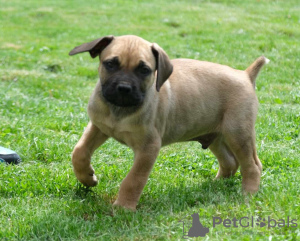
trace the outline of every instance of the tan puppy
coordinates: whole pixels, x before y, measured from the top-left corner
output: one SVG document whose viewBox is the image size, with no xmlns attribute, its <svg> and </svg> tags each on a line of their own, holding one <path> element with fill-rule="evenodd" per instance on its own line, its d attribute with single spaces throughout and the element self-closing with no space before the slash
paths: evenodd
<svg viewBox="0 0 300 241">
<path fill-rule="evenodd" d="M 73 151 L 72 160 L 75 174 L 79 181 L 87 186 L 94 186 L 98 183 L 91 164 L 91 157 L 94 151 L 110 137 L 132 148 L 135 154 L 133 166 L 121 185 L 118 197 L 114 204 L 135 210 L 141 194 L 161 147 L 175 142 L 190 141 L 199 141 L 204 149 L 209 148 L 215 155 L 219 162 L 219 170 L 216 178 L 226 178 L 235 174 L 239 166 L 241 166 L 242 182 L 242 188 L 247 193 L 255 193 L 259 188 L 262 166 L 256 153 L 254 128 L 258 105 L 258 101 L 254 91 L 255 79 L 260 69 L 268 61 L 264 56 L 260 57 L 245 71 L 236 70 L 229 67 L 213 63 L 187 59 L 180 59 L 170 60 L 167 55 L 157 44 L 153 44 L 137 36 L 123 36 L 117 37 L 108 36 L 83 44 L 71 50 L 70 55 L 88 51 L 93 58 L 100 56 L 100 63 L 99 70 L 100 80 L 97 84 L 88 104 L 88 113 L 91 120 Z"/>
</svg>

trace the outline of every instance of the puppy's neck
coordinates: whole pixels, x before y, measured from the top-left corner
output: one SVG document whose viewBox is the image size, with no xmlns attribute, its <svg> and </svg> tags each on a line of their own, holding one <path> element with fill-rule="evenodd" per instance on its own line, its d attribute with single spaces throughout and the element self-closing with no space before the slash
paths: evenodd
<svg viewBox="0 0 300 241">
<path fill-rule="evenodd" d="M 111 113 L 117 120 L 120 119 L 127 117 L 134 114 L 134 113 L 139 112 L 139 111 L 142 107 L 142 105 L 138 106 L 122 107 L 117 106 L 110 103 L 106 101 L 106 103 Z"/>
</svg>

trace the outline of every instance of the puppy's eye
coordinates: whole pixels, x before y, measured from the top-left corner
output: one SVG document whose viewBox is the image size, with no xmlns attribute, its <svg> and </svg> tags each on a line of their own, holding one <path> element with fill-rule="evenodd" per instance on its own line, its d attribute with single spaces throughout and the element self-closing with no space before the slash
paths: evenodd
<svg viewBox="0 0 300 241">
<path fill-rule="evenodd" d="M 104 63 L 105 68 L 110 71 L 115 69 L 116 64 L 112 61 L 108 61 Z"/>
<path fill-rule="evenodd" d="M 112 61 L 108 61 L 110 62 L 105 63 L 105 66 L 109 69 L 113 69 L 115 65 L 114 64 Z"/>
<path fill-rule="evenodd" d="M 119 64 L 118 60 L 114 58 L 114 59 L 104 61 L 103 64 L 107 71 L 113 71 L 118 69 L 119 68 Z"/>
<path fill-rule="evenodd" d="M 147 75 L 151 74 L 151 69 L 149 67 L 145 66 L 140 66 L 138 69 L 138 73 L 144 76 L 149 76 Z"/>
</svg>

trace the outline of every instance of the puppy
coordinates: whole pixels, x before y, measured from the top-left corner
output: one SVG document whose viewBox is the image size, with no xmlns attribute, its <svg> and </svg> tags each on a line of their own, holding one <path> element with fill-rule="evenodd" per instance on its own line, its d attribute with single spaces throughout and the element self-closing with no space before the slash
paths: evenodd
<svg viewBox="0 0 300 241">
<path fill-rule="evenodd" d="M 91 158 L 94 151 L 111 137 L 133 149 L 134 153 L 134 162 L 130 171 L 121 184 L 118 197 L 114 204 L 134 211 L 161 147 L 175 142 L 192 141 L 198 141 L 204 149 L 209 148 L 219 161 L 219 169 L 216 178 L 227 178 L 235 174 L 240 165 L 241 170 L 243 191 L 247 193 L 255 193 L 259 188 L 262 166 L 256 152 L 254 127 L 258 106 L 258 102 L 255 92 L 255 80 L 262 66 L 269 61 L 265 57 L 261 56 L 244 71 L 238 70 L 219 64 L 189 59 L 178 59 L 170 60 L 162 48 L 137 36 L 106 36 L 74 48 L 69 54 L 72 55 L 88 51 L 93 59 L 99 55 L 100 65 L 98 70 L 100 78 L 90 98 L 88 106 L 88 113 L 90 120 L 80 140 L 76 145 L 72 154 L 72 162 L 75 174 L 78 180 L 86 186 L 94 186 L 98 183 L 91 164 Z"/>
</svg>

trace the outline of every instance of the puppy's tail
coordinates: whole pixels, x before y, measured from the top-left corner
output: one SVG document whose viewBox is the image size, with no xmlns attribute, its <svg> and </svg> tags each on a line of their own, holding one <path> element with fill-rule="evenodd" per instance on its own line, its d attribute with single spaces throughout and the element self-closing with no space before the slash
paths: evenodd
<svg viewBox="0 0 300 241">
<path fill-rule="evenodd" d="M 246 70 L 253 85 L 254 87 L 255 85 L 255 80 L 260 70 L 263 65 L 267 64 L 271 61 L 262 55 L 261 57 L 257 58 Z"/>
</svg>

